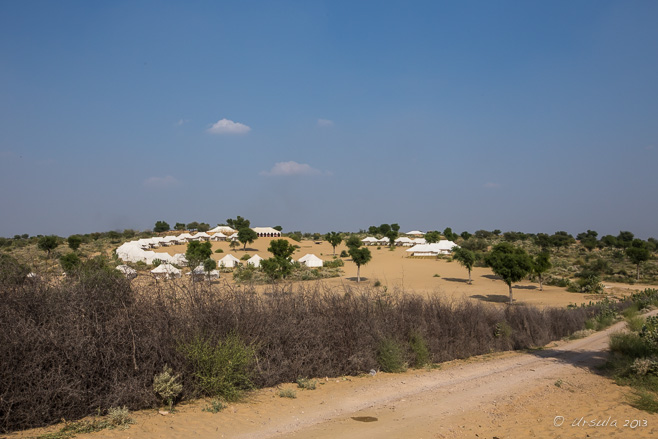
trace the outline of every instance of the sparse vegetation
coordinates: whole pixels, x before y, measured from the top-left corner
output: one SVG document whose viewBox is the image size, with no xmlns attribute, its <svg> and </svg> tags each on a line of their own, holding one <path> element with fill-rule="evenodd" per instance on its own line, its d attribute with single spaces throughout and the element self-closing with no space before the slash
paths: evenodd
<svg viewBox="0 0 658 439">
<path fill-rule="evenodd" d="M 291 389 L 281 389 L 278 394 L 280 398 L 286 398 L 295 399 L 297 396 L 295 390 Z"/>
</svg>

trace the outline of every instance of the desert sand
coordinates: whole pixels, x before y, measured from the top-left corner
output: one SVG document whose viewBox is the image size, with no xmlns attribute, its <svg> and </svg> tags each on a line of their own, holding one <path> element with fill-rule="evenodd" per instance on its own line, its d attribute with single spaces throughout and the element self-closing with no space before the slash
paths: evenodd
<svg viewBox="0 0 658 439">
<path fill-rule="evenodd" d="M 509 298 L 507 285 L 495 276 L 489 268 L 475 267 L 472 272 L 472 285 L 467 284 L 469 272 L 456 261 L 449 262 L 445 259 L 427 258 L 409 258 L 406 251 L 409 247 L 395 247 L 393 251 L 386 247 L 368 246 L 372 254 L 372 260 L 360 269 L 361 285 L 356 283 L 357 267 L 349 258 L 343 258 L 345 264 L 342 277 L 323 280 L 327 285 L 345 287 L 373 285 L 377 281 L 390 292 L 397 291 L 404 291 L 422 295 L 437 295 L 450 300 L 478 300 L 506 304 Z M 515 302 L 541 307 L 586 303 L 592 300 L 600 300 L 601 296 L 589 296 L 577 293 L 569 293 L 563 288 L 545 285 L 540 292 L 538 283 L 525 280 L 514 285 L 513 291 Z M 272 257 L 267 250 L 273 238 L 259 238 L 244 251 L 242 245 L 234 250 L 230 248 L 228 242 L 212 242 L 212 250 L 222 249 L 224 253 L 213 253 L 211 258 L 218 260 L 230 253 L 239 259 L 246 253 L 250 256 L 257 254 L 264 258 Z M 316 242 L 305 240 L 298 242 L 284 238 L 301 247 L 293 255 L 293 259 L 298 259 L 309 252 L 327 261 L 333 259 L 333 250 L 330 244 L 324 241 Z M 646 285 L 606 284 L 608 294 L 618 296 L 649 287 Z M 157 248 L 155 252 L 165 252 L 170 254 L 185 253 L 186 245 Z M 222 274 L 222 281 L 232 282 L 232 274 Z M 347 248 L 342 244 L 336 248 L 336 255 Z"/>
</svg>

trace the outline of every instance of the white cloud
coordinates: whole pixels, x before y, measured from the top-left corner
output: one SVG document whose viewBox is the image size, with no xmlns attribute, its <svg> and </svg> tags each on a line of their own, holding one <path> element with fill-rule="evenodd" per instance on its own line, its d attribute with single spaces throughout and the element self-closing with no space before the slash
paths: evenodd
<svg viewBox="0 0 658 439">
<path fill-rule="evenodd" d="M 501 187 L 501 184 L 498 183 L 488 182 L 484 184 L 483 187 L 489 189 L 497 189 Z"/>
<path fill-rule="evenodd" d="M 322 171 L 314 168 L 307 164 L 303 164 L 292 161 L 286 162 L 279 162 L 274 165 L 270 171 L 262 171 L 259 175 L 268 176 L 293 176 L 300 175 L 304 176 L 315 175 L 331 175 L 331 173 Z"/>
<path fill-rule="evenodd" d="M 173 125 L 176 126 L 181 126 L 190 121 L 188 120 L 180 119 Z"/>
<path fill-rule="evenodd" d="M 334 125 L 334 122 L 331 120 L 319 118 L 317 121 L 317 125 L 321 127 L 329 127 Z"/>
<path fill-rule="evenodd" d="M 244 134 L 250 131 L 251 129 L 250 127 L 241 123 L 236 122 L 226 119 L 221 119 L 210 127 L 207 131 L 214 134 Z"/>
<path fill-rule="evenodd" d="M 179 181 L 175 178 L 169 175 L 163 177 L 151 177 L 145 180 L 143 184 L 146 187 L 158 189 L 173 187 L 178 185 Z"/>
</svg>

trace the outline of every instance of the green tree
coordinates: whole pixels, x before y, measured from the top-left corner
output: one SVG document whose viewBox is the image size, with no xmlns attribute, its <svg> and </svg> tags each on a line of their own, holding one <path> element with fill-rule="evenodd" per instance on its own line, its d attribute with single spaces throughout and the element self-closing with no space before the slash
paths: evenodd
<svg viewBox="0 0 658 439">
<path fill-rule="evenodd" d="M 238 239 L 244 246 L 244 251 L 246 251 L 246 245 L 254 242 L 258 237 L 257 233 L 250 228 L 246 227 L 238 230 Z"/>
<path fill-rule="evenodd" d="M 360 267 L 367 264 L 371 260 L 372 256 L 370 250 L 366 248 L 350 248 L 349 254 L 352 258 L 352 260 L 357 266 L 357 283 L 360 282 Z"/>
<path fill-rule="evenodd" d="M 217 262 L 211 258 L 210 257 L 203 261 L 203 267 L 207 277 L 207 280 L 210 281 L 210 273 L 217 268 Z"/>
<path fill-rule="evenodd" d="M 187 229 L 191 231 L 196 231 L 199 226 L 199 223 L 195 221 L 192 222 L 187 224 Z"/>
<path fill-rule="evenodd" d="M 502 278 L 504 282 L 508 285 L 509 291 L 510 305 L 513 301 L 513 297 L 512 284 L 521 280 L 532 270 L 532 261 L 530 256 L 521 248 L 515 247 L 511 244 L 507 242 L 502 242 L 493 247 L 492 251 L 485 256 L 485 261 L 495 274 Z"/>
<path fill-rule="evenodd" d="M 551 268 L 553 267 L 550 261 L 550 256 L 548 252 L 542 252 L 535 256 L 532 262 L 532 272 L 538 276 L 540 287 L 540 291 L 543 291 L 543 274 Z"/>
<path fill-rule="evenodd" d="M 43 236 L 38 239 L 37 245 L 40 250 L 46 251 L 48 256 L 50 256 L 51 251 L 55 249 L 59 245 L 59 241 L 58 237 L 53 235 Z"/>
<path fill-rule="evenodd" d="M 184 223 L 176 222 L 174 229 L 178 231 L 182 231 L 186 229 L 186 225 Z"/>
<path fill-rule="evenodd" d="M 67 238 L 67 242 L 70 249 L 75 251 L 78 250 L 82 243 L 83 239 L 80 235 L 72 235 Z"/>
<path fill-rule="evenodd" d="M 550 237 L 551 245 L 558 249 L 562 247 L 567 247 L 575 242 L 573 236 L 564 231 L 558 231 Z"/>
<path fill-rule="evenodd" d="M 80 266 L 81 261 L 77 254 L 72 252 L 61 256 L 59 259 L 60 264 L 62 268 L 67 275 L 70 275 L 76 268 Z"/>
<path fill-rule="evenodd" d="M 400 228 L 399 224 L 395 223 L 394 223 L 390 225 L 391 229 L 394 231 L 399 233 Z"/>
<path fill-rule="evenodd" d="M 283 230 L 283 227 L 279 225 L 275 226 L 272 228 L 280 232 Z"/>
<path fill-rule="evenodd" d="M 226 221 L 229 226 L 238 231 L 244 228 L 250 228 L 250 221 L 238 215 L 236 219 L 227 219 Z"/>
<path fill-rule="evenodd" d="M 290 259 L 296 248 L 285 239 L 276 239 L 271 241 L 268 251 L 272 253 L 275 258 L 279 258 Z"/>
<path fill-rule="evenodd" d="M 355 248 L 359 248 L 362 244 L 361 240 L 360 239 L 357 235 L 350 235 L 350 236 L 346 241 L 345 243 L 349 250 L 350 249 Z"/>
<path fill-rule="evenodd" d="M 636 279 L 639 280 L 640 276 L 640 264 L 643 262 L 648 260 L 650 256 L 650 252 L 646 244 L 647 243 L 640 239 L 634 239 L 629 247 L 627 247 L 625 251 L 630 260 L 635 264 L 637 268 L 637 272 Z"/>
<path fill-rule="evenodd" d="M 167 222 L 163 221 L 156 221 L 153 231 L 157 233 L 169 231 L 170 230 L 170 226 Z"/>
<path fill-rule="evenodd" d="M 395 239 L 397 239 L 399 234 L 398 233 L 398 232 L 392 229 L 389 229 L 385 234 L 385 235 L 389 240 L 389 245 L 391 248 L 395 246 Z"/>
<path fill-rule="evenodd" d="M 440 241 L 441 235 L 438 231 L 430 231 L 425 234 L 424 239 L 425 239 L 427 243 L 436 243 Z"/>
<path fill-rule="evenodd" d="M 634 238 L 634 234 L 632 232 L 628 231 L 620 231 L 619 234 L 616 239 L 617 243 L 617 246 L 621 248 L 626 248 L 631 246 L 633 242 Z"/>
<path fill-rule="evenodd" d="M 198 228 L 197 226 L 197 231 L 202 232 L 207 232 L 209 229 L 210 231 L 210 225 L 206 223 L 199 223 Z"/>
<path fill-rule="evenodd" d="M 617 245 L 617 239 L 615 236 L 611 235 L 606 235 L 602 237 L 600 241 L 600 245 L 604 247 L 616 247 Z"/>
<path fill-rule="evenodd" d="M 453 230 L 449 227 L 446 227 L 443 232 L 443 236 L 448 240 L 450 241 L 454 241 L 460 235 L 458 235 L 452 231 Z"/>
<path fill-rule="evenodd" d="M 463 231 L 460 235 L 460 236 L 463 240 L 467 240 L 473 235 L 467 231 Z"/>
<path fill-rule="evenodd" d="M 338 233 L 332 231 L 332 232 L 327 233 L 325 236 L 325 240 L 330 243 L 331 246 L 332 244 L 333 252 L 333 256 L 335 256 L 336 247 L 342 242 L 342 236 Z"/>
<path fill-rule="evenodd" d="M 211 243 L 208 241 L 203 242 L 197 241 L 190 241 L 187 246 L 185 257 L 188 261 L 188 265 L 193 269 L 194 269 L 204 261 L 209 258 L 212 254 L 212 250 Z"/>
<path fill-rule="evenodd" d="M 234 249 L 239 245 L 237 240 L 231 239 L 229 245 L 232 250 L 236 250 Z"/>
<path fill-rule="evenodd" d="M 467 268 L 469 277 L 468 278 L 468 284 L 472 284 L 471 272 L 474 265 L 476 261 L 476 256 L 474 252 L 468 249 L 461 247 L 457 247 L 453 249 L 452 254 L 453 259 L 457 260 L 463 267 Z"/>
</svg>

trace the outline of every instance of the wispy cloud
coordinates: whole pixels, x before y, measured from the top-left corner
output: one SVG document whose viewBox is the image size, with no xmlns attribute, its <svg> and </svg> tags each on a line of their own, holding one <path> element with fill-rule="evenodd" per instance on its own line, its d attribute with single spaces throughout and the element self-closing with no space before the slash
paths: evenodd
<svg viewBox="0 0 658 439">
<path fill-rule="evenodd" d="M 181 119 L 178 120 L 178 121 L 174 123 L 175 124 L 173 125 L 178 127 L 183 125 L 190 121 L 189 120 Z"/>
<path fill-rule="evenodd" d="M 501 187 L 501 184 L 492 182 L 488 182 L 484 184 L 483 187 L 489 189 L 497 189 Z"/>
<path fill-rule="evenodd" d="M 324 175 L 331 175 L 331 173 L 314 168 L 307 164 L 298 163 L 294 161 L 289 161 L 287 162 L 278 162 L 272 167 L 270 171 L 262 171 L 259 175 L 268 176 L 301 176 Z"/>
<path fill-rule="evenodd" d="M 144 186 L 149 188 L 160 189 L 172 187 L 179 185 L 179 181 L 172 176 L 168 175 L 164 177 L 150 177 L 143 182 Z"/>
<path fill-rule="evenodd" d="M 207 131 L 214 134 L 244 134 L 250 131 L 251 129 L 250 127 L 244 124 L 236 122 L 226 119 L 221 119 L 210 127 Z"/>
<path fill-rule="evenodd" d="M 317 125 L 321 127 L 329 127 L 334 125 L 334 123 L 332 120 L 319 118 L 317 121 Z"/>
</svg>

